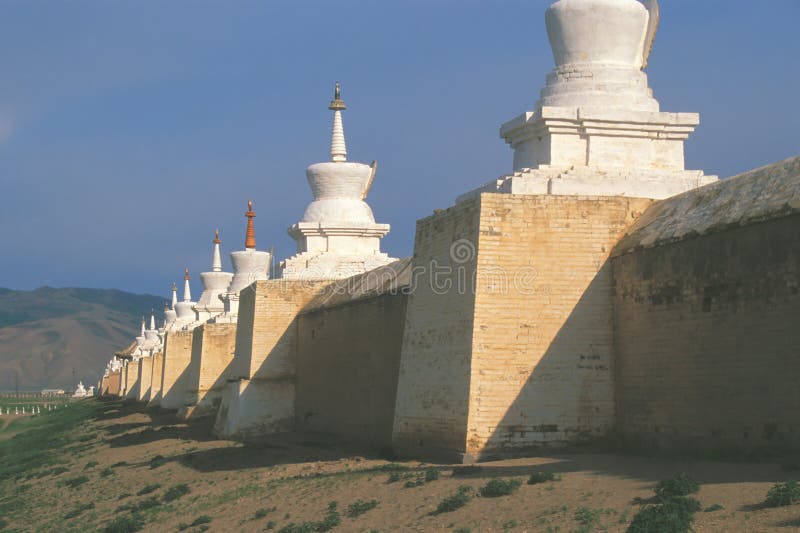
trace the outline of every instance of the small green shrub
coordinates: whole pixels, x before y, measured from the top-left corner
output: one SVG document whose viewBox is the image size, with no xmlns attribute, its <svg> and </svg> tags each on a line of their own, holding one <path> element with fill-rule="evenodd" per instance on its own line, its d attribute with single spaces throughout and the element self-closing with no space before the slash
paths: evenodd
<svg viewBox="0 0 800 533">
<path fill-rule="evenodd" d="M 202 526 L 208 524 L 212 523 L 212 518 L 207 515 L 202 515 L 189 524 L 179 524 L 178 529 L 181 531 L 194 527 Z"/>
<path fill-rule="evenodd" d="M 720 510 L 724 510 L 724 506 L 720 504 L 714 504 L 704 509 L 704 512 L 710 513 L 711 512 L 715 512 Z"/>
<path fill-rule="evenodd" d="M 99 465 L 100 464 L 96 461 L 90 461 L 85 465 L 84 470 L 87 470 L 95 467 Z"/>
<path fill-rule="evenodd" d="M 264 508 L 260 509 L 255 512 L 254 519 L 257 520 L 265 517 L 270 513 L 274 512 L 278 509 L 276 507 L 272 507 L 270 508 Z"/>
<path fill-rule="evenodd" d="M 338 511 L 338 503 L 334 501 L 329 503 L 327 512 L 325 518 L 317 524 L 315 531 L 320 532 L 330 531 L 341 524 L 341 519 L 340 514 Z"/>
<path fill-rule="evenodd" d="M 467 465 L 469 466 L 464 466 L 453 469 L 452 474 L 453 477 L 468 477 L 477 475 L 482 473 L 483 471 L 482 467 L 475 465 Z"/>
<path fill-rule="evenodd" d="M 599 522 L 603 511 L 599 509 L 592 509 L 584 506 L 577 509 L 574 515 L 574 520 L 581 524 L 581 528 L 576 531 L 582 533 L 591 531 Z"/>
<path fill-rule="evenodd" d="M 698 492 L 700 487 L 696 481 L 686 474 L 683 473 L 673 478 L 660 481 L 655 491 L 657 496 L 662 500 L 666 500 L 675 497 L 687 496 L 694 493 Z"/>
<path fill-rule="evenodd" d="M 189 493 L 190 489 L 187 484 L 179 484 L 169 488 L 165 493 L 163 497 L 165 502 L 170 502 L 178 499 Z"/>
<path fill-rule="evenodd" d="M 435 481 L 440 479 L 440 473 L 438 469 L 433 468 L 429 468 L 425 470 L 424 477 L 425 483 Z"/>
<path fill-rule="evenodd" d="M 156 507 L 160 505 L 159 500 L 154 496 L 143 500 L 136 504 L 135 503 L 134 512 L 139 511 L 150 509 Z"/>
<path fill-rule="evenodd" d="M 388 463 L 383 465 L 378 468 L 379 471 L 387 472 L 391 472 L 406 471 L 410 470 L 411 467 L 397 463 Z"/>
<path fill-rule="evenodd" d="M 466 505 L 472 497 L 472 487 L 465 485 L 461 485 L 456 492 L 456 493 L 446 498 L 439 503 L 434 514 L 439 514 L 454 511 Z"/>
<path fill-rule="evenodd" d="M 376 500 L 365 501 L 361 500 L 357 500 L 357 501 L 348 506 L 346 515 L 351 518 L 355 518 L 363 514 L 376 507 L 380 503 Z"/>
<path fill-rule="evenodd" d="M 312 533 L 316 531 L 317 524 L 314 522 L 304 522 L 299 524 L 292 523 L 288 524 L 280 529 L 277 533 Z"/>
<path fill-rule="evenodd" d="M 68 479 L 64 481 L 64 485 L 70 488 L 75 488 L 89 481 L 89 477 L 83 475 Z"/>
<path fill-rule="evenodd" d="M 509 495 L 516 491 L 522 484 L 521 480 L 515 478 L 509 479 L 493 478 L 486 483 L 480 490 L 480 495 L 484 497 L 497 497 Z"/>
<path fill-rule="evenodd" d="M 791 505 L 800 502 L 800 483 L 791 480 L 785 483 L 777 483 L 770 488 L 764 503 L 766 507 L 778 507 Z"/>
<path fill-rule="evenodd" d="M 162 466 L 167 462 L 165 457 L 164 456 L 159 454 L 150 459 L 149 466 L 150 469 L 154 469 L 158 468 Z"/>
<path fill-rule="evenodd" d="M 276 525 L 275 521 L 270 521 L 266 524 L 265 529 L 266 530 L 272 530 L 274 529 Z"/>
<path fill-rule="evenodd" d="M 69 468 L 68 468 L 62 466 L 61 466 L 53 468 L 50 472 L 50 474 L 56 476 L 69 471 Z"/>
<path fill-rule="evenodd" d="M 161 484 L 151 484 L 146 486 L 139 491 L 137 493 L 138 496 L 141 496 L 149 494 L 156 491 L 157 490 L 161 487 Z"/>
<path fill-rule="evenodd" d="M 635 515 L 628 528 L 626 533 L 687 533 L 692 531 L 691 525 L 696 511 L 700 509 L 700 505 L 698 501 L 692 498 L 682 497 L 677 497 L 657 504 L 645 506 L 640 512 Z"/>
<path fill-rule="evenodd" d="M 559 480 L 554 473 L 548 472 L 536 471 L 531 474 L 526 484 L 532 485 Z"/>
<path fill-rule="evenodd" d="M 67 513 L 64 517 L 64 519 L 68 520 L 76 517 L 80 515 L 84 512 L 95 508 L 95 503 L 90 503 L 86 504 L 79 505 L 76 509 Z"/>
<path fill-rule="evenodd" d="M 139 531 L 144 528 L 145 523 L 144 519 L 138 514 L 134 514 L 130 515 L 122 515 L 117 517 L 108 524 L 102 531 L 105 533 L 134 533 Z"/>
<path fill-rule="evenodd" d="M 113 468 L 107 467 L 100 472 L 100 476 L 101 478 L 105 478 L 110 476 L 114 474 Z"/>
</svg>

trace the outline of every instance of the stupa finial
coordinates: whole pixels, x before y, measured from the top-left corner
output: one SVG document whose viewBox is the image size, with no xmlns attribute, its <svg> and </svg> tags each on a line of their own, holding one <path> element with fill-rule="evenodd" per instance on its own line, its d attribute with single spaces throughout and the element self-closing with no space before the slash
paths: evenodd
<svg viewBox="0 0 800 533">
<path fill-rule="evenodd" d="M 190 276 L 188 268 L 185 268 L 184 285 L 184 291 L 183 302 L 191 302 L 190 281 L 191 277 Z"/>
<path fill-rule="evenodd" d="M 213 250 L 212 265 L 212 272 L 222 272 L 222 264 L 221 260 L 220 247 L 221 241 L 219 237 L 219 232 L 218 228 L 215 232 L 215 237 L 213 241 L 214 246 Z"/>
<path fill-rule="evenodd" d="M 144 336 L 145 330 L 145 325 L 146 321 L 144 316 L 142 316 L 141 321 L 141 326 L 140 333 L 143 337 Z"/>
<path fill-rule="evenodd" d="M 177 302 L 177 286 L 175 282 L 173 282 L 172 285 L 171 292 L 172 290 L 171 304 L 171 308 L 174 309 Z"/>
<path fill-rule="evenodd" d="M 156 329 L 155 326 L 155 321 L 154 310 L 152 309 L 151 308 L 150 324 L 149 328 L 151 331 Z"/>
<path fill-rule="evenodd" d="M 248 200 L 248 211 L 244 214 L 248 218 L 246 232 L 245 248 L 248 250 L 254 250 L 256 247 L 254 224 L 253 218 L 256 217 L 256 213 L 252 210 L 252 200 Z"/>
<path fill-rule="evenodd" d="M 341 97 L 341 87 L 338 81 L 335 84 L 334 100 L 330 103 L 329 107 L 334 113 L 331 142 L 331 160 L 335 162 L 345 162 L 347 159 L 346 143 L 345 139 L 341 112 L 347 108 Z"/>
</svg>

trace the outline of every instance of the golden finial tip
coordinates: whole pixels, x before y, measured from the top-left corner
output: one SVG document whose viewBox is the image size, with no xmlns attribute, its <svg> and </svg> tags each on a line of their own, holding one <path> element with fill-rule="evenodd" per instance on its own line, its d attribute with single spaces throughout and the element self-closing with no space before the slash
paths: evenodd
<svg viewBox="0 0 800 533">
<path fill-rule="evenodd" d="M 219 235 L 219 231 L 217 228 L 215 231 L 215 237 L 213 243 L 216 244 L 220 244 L 221 242 Z"/>
</svg>

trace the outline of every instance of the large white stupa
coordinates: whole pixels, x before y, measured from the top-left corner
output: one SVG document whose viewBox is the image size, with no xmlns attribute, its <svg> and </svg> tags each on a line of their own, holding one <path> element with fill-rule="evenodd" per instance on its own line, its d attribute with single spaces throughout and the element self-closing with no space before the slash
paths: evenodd
<svg viewBox="0 0 800 533">
<path fill-rule="evenodd" d="M 699 113 L 663 113 L 648 84 L 645 69 L 660 19 L 657 0 L 560 0 L 550 6 L 546 13 L 546 26 L 555 64 L 533 109 L 502 125 L 500 135 L 514 149 L 513 172 L 459 198 L 463 200 L 481 192 L 502 192 L 520 194 L 589 195 L 625 196 L 662 199 L 717 180 L 717 176 L 707 176 L 701 171 L 685 170 L 684 142 L 699 124 Z"/>
<path fill-rule="evenodd" d="M 341 98 L 340 87 L 337 82 L 334 99 L 328 108 L 334 112 L 331 143 L 331 161 L 313 164 L 307 168 L 306 174 L 314 199 L 307 208 L 301 221 L 289 228 L 288 233 L 297 242 L 297 254 L 285 260 L 282 265 L 282 277 L 286 279 L 333 280 L 345 278 L 379 267 L 395 260 L 380 251 L 380 241 L 390 230 L 390 225 L 376 223 L 371 209 L 365 200 L 375 177 L 377 166 L 376 161 L 369 165 L 361 163 L 347 162 L 347 153 L 341 113 L 347 108 Z"/>
<path fill-rule="evenodd" d="M 200 274 L 201 279 L 204 289 L 195 307 L 196 322 L 203 323 L 215 316 L 224 312 L 224 306 L 221 296 L 225 295 L 232 279 L 235 274 L 222 271 L 222 265 L 220 249 L 221 241 L 219 237 L 219 232 L 217 229 L 213 243 L 212 266 L 211 272 L 204 272 Z"/>
<path fill-rule="evenodd" d="M 226 291 L 219 296 L 224 306 L 224 312 L 212 319 L 213 322 L 222 323 L 236 322 L 238 316 L 239 296 L 241 291 L 255 282 L 269 279 L 269 269 L 272 259 L 272 252 L 256 251 L 256 243 L 254 221 L 256 214 L 253 210 L 252 201 L 248 201 L 248 209 L 245 215 L 247 223 L 245 242 L 245 250 L 231 252 L 230 257 L 234 272 Z"/>
</svg>

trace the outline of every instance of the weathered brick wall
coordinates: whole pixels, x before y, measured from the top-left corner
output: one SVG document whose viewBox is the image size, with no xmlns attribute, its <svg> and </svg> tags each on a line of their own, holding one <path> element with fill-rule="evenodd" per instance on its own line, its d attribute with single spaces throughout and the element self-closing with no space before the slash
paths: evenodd
<svg viewBox="0 0 800 533">
<path fill-rule="evenodd" d="M 479 202 L 475 200 L 462 203 L 417 222 L 414 248 L 412 291 L 409 295 L 403 336 L 393 430 L 392 445 L 398 453 L 410 455 L 450 456 L 466 452 L 466 435 L 469 406 L 469 389 L 474 303 L 473 295 L 455 288 L 459 271 L 467 279 L 471 279 L 475 269 L 475 256 L 456 264 L 451 257 L 451 247 L 455 241 L 477 242 L 479 221 Z"/>
<path fill-rule="evenodd" d="M 236 335 L 237 327 L 235 323 L 206 323 L 194 330 L 191 361 L 189 369 L 186 404 L 195 405 L 205 400 L 209 395 L 220 398 L 225 384 L 229 376 L 229 369 L 234 357 Z"/>
<path fill-rule="evenodd" d="M 453 458 L 479 459 L 493 453 L 516 452 L 534 446 L 567 444 L 603 435 L 613 426 L 612 315 L 611 275 L 607 263 L 612 247 L 651 201 L 630 198 L 545 196 L 483 194 L 418 223 L 414 259 L 415 270 L 435 264 L 451 268 L 449 289 L 438 291 L 427 276 L 419 277 L 408 303 L 394 431 L 395 446 L 401 453 L 424 454 L 443 450 Z"/>
<path fill-rule="evenodd" d="M 104 396 L 115 396 L 119 395 L 120 381 L 120 371 L 114 372 L 109 372 L 109 375 L 105 378 L 106 390 Z"/>
<path fill-rule="evenodd" d="M 245 341 L 251 341 L 249 346 L 241 345 L 237 337 L 236 358 L 241 357 L 247 371 L 246 377 L 253 379 L 270 379 L 294 377 L 295 373 L 296 333 L 296 319 L 298 312 L 328 283 L 276 280 L 259 281 L 248 289 L 243 290 L 240 302 L 240 319 L 243 311 L 249 315 L 245 320 L 253 324 L 252 328 L 241 337 Z"/>
<path fill-rule="evenodd" d="M 295 376 L 297 341 L 297 315 L 306 303 L 321 291 L 328 283 L 298 281 L 271 280 L 256 282 L 241 292 L 234 355 L 230 375 L 215 422 L 215 430 L 219 436 L 230 438 L 241 438 L 291 429 L 294 425 Z"/>
<path fill-rule="evenodd" d="M 707 452 L 749 452 L 767 448 L 796 450 L 800 444 L 800 327 L 800 158 L 795 158 L 661 202 L 646 213 L 639 227 L 618 246 L 613 261 L 615 288 L 615 337 L 617 396 L 617 428 L 625 440 L 635 446 L 699 450 Z"/>
<path fill-rule="evenodd" d="M 138 371 L 139 389 L 137 399 L 141 401 L 148 401 L 151 392 L 152 364 L 153 362 L 152 357 L 146 357 L 139 360 L 139 373 Z"/>
<path fill-rule="evenodd" d="M 193 331 L 169 331 L 165 338 L 162 371 L 162 386 L 160 406 L 166 409 L 179 409 L 184 403 L 187 387 L 188 368 L 191 358 Z"/>
<path fill-rule="evenodd" d="M 370 297 L 301 314 L 298 319 L 298 335 L 296 401 L 296 422 L 299 429 L 332 433 L 353 441 L 375 446 L 386 446 L 390 445 L 407 296 L 399 292 Z"/>
<path fill-rule="evenodd" d="M 139 361 L 130 361 L 126 368 L 126 391 L 125 398 L 135 399 L 138 398 L 139 384 Z"/>
<path fill-rule="evenodd" d="M 163 383 L 162 381 L 163 365 L 163 352 L 158 352 L 153 355 L 151 385 L 151 392 L 148 404 L 150 406 L 154 406 L 160 403 Z"/>
</svg>

